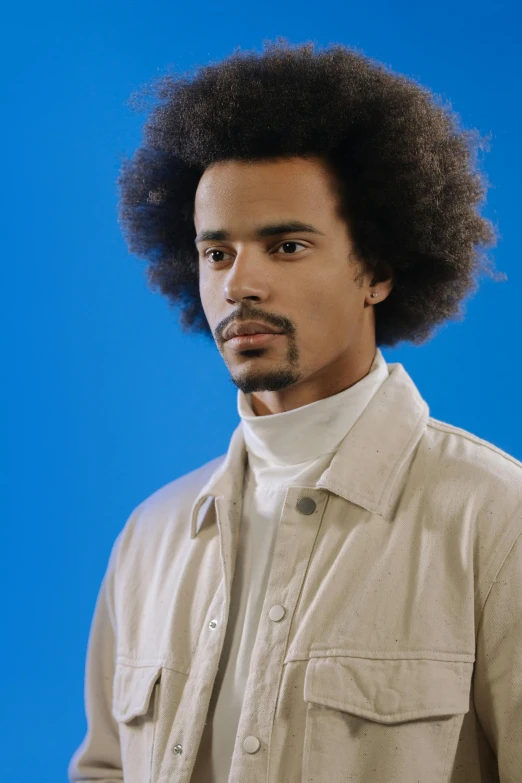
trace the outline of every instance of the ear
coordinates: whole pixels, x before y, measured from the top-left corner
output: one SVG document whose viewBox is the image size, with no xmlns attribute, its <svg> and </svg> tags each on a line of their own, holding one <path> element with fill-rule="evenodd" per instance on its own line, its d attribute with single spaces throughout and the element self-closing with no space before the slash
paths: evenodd
<svg viewBox="0 0 522 783">
<path fill-rule="evenodd" d="M 392 290 L 395 282 L 394 273 L 392 267 L 388 264 L 381 264 L 375 273 L 368 292 L 368 300 L 372 305 L 380 302 L 387 298 Z M 373 297 L 371 297 L 372 292 L 378 295 Z"/>
</svg>

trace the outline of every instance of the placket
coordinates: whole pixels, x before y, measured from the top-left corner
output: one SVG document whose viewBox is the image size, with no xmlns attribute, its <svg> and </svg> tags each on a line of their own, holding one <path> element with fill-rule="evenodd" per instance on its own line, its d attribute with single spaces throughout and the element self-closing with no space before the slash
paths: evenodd
<svg viewBox="0 0 522 783">
<path fill-rule="evenodd" d="M 238 546 L 240 504 L 220 496 L 215 498 L 216 516 L 220 541 L 220 561 L 222 577 L 218 590 L 213 596 L 208 596 L 209 609 L 204 627 L 201 632 L 189 675 L 174 719 L 157 783 L 189 783 L 191 777 L 203 731 L 224 642 L 230 607 L 231 588 Z"/>
<path fill-rule="evenodd" d="M 328 491 L 311 488 L 292 488 L 287 490 L 276 537 L 268 583 L 251 660 L 229 777 L 229 783 L 262 783 L 269 780 L 269 754 L 270 740 L 282 673 L 283 662 L 288 648 L 292 620 L 302 588 L 322 518 L 327 504 Z"/>
</svg>

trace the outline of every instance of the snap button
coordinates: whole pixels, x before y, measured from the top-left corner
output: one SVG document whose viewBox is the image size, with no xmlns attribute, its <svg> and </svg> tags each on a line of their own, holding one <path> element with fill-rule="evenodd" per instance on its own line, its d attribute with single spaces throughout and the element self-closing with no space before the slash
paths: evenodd
<svg viewBox="0 0 522 783">
<path fill-rule="evenodd" d="M 215 620 L 213 620 L 209 622 L 209 628 L 213 630 L 214 629 L 217 627 L 217 624 Z"/>
<path fill-rule="evenodd" d="M 243 743 L 243 747 L 245 751 L 251 754 L 256 753 L 260 747 L 260 743 L 257 737 L 253 736 L 247 736 Z"/>
<path fill-rule="evenodd" d="M 278 622 L 284 617 L 286 612 L 283 606 L 279 605 L 275 605 L 270 609 L 269 614 L 269 618 L 273 621 Z"/>
<path fill-rule="evenodd" d="M 173 750 L 174 754 L 178 755 L 182 754 L 182 748 L 181 744 L 177 744 L 174 748 Z"/>
<path fill-rule="evenodd" d="M 316 509 L 316 503 L 312 498 L 308 497 L 300 498 L 297 504 L 297 508 L 301 513 L 305 515 L 309 515 L 313 513 Z"/>
</svg>

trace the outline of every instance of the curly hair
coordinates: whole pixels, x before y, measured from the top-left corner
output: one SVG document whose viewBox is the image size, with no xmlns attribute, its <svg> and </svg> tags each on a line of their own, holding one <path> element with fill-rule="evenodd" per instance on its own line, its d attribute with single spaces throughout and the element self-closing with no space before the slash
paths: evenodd
<svg viewBox="0 0 522 783">
<path fill-rule="evenodd" d="M 212 336 L 199 296 L 199 268 L 193 216 L 195 194 L 201 174 L 213 162 L 231 160 L 249 162 L 297 157 L 320 157 L 332 167 L 337 180 L 340 213 L 349 226 L 357 260 L 376 280 L 389 279 L 391 267 L 395 285 L 388 297 L 375 307 L 376 345 L 391 346 L 404 339 L 419 344 L 427 340 L 435 326 L 449 319 L 462 320 L 458 302 L 477 287 L 476 275 L 481 270 L 498 280 L 507 278 L 493 274 L 485 249 L 496 242 L 495 228 L 478 211 L 487 187 L 477 165 L 477 151 L 487 146 L 476 131 L 461 130 L 458 116 L 435 100 L 432 92 L 352 49 L 337 44 L 317 53 L 310 42 L 292 48 L 282 36 L 274 44 L 265 40 L 263 54 L 236 51 L 221 62 L 201 67 L 197 74 L 164 75 L 134 93 L 129 100 L 130 107 L 142 109 L 144 97 L 153 95 L 156 101 L 144 126 L 143 143 L 130 160 L 124 156 L 117 181 L 120 193 L 118 218 L 130 252 L 149 261 L 147 276 L 150 289 L 160 289 L 172 305 L 181 306 L 181 329 Z"/>
</svg>

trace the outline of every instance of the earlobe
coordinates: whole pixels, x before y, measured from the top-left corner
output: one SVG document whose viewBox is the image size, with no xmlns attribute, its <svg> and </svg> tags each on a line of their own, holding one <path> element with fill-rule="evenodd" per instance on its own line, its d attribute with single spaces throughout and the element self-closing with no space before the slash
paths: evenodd
<svg viewBox="0 0 522 783">
<path fill-rule="evenodd" d="M 382 301 L 388 297 L 391 292 L 393 288 L 394 282 L 391 277 L 383 281 L 376 281 L 371 284 L 380 286 L 379 292 L 372 291 L 370 294 L 371 301 L 368 304 L 376 304 Z"/>
</svg>

